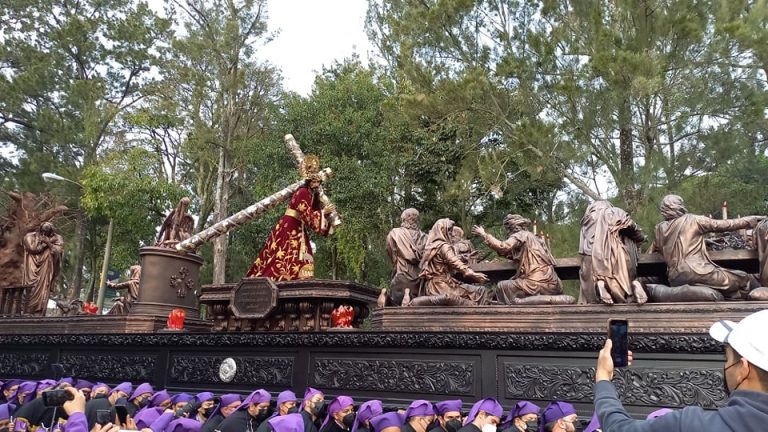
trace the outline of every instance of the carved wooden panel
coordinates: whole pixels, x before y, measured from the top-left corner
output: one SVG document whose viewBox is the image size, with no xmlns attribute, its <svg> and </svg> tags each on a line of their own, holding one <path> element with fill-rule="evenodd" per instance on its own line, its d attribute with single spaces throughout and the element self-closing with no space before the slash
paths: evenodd
<svg viewBox="0 0 768 432">
<path fill-rule="evenodd" d="M 384 360 L 380 359 L 355 359 L 323 358 L 314 360 L 312 368 L 314 384 L 320 387 L 335 389 L 438 394 L 471 394 L 475 378 L 475 363 L 471 361 Z"/>
<path fill-rule="evenodd" d="M 613 381 L 623 402 L 627 404 L 672 407 L 676 406 L 697 405 L 707 408 L 715 408 L 722 405 L 726 398 L 723 389 L 722 370 L 701 368 L 669 369 L 643 368 L 617 369 Z M 593 402 L 594 367 L 522 364 L 505 363 L 503 367 L 506 397 L 513 399 L 565 400 L 589 403 Z"/>
<path fill-rule="evenodd" d="M 232 356 L 236 363 L 237 369 L 235 376 L 229 384 L 244 384 L 256 386 L 264 386 L 293 387 L 293 369 L 294 361 L 293 357 L 261 356 Z M 170 361 L 169 380 L 175 383 L 204 383 L 213 384 L 222 382 L 218 374 L 220 363 L 229 356 L 204 356 L 189 354 L 173 354 Z"/>
<path fill-rule="evenodd" d="M 403 348 L 410 349 L 418 346 L 420 350 L 429 349 L 555 351 L 576 352 L 598 352 L 605 340 L 605 334 L 509 333 L 436 333 L 430 332 L 418 333 L 354 332 L 350 333 L 291 333 L 287 334 L 245 333 L 182 334 L 70 335 L 18 335 L 6 334 L 0 335 L 0 346 L 20 345 L 25 346 L 86 345 L 103 349 L 109 346 L 122 348 L 129 346 L 166 348 L 175 347 L 298 347 Z M 723 345 L 706 334 L 692 335 L 663 334 L 659 335 L 630 335 L 630 345 L 634 352 L 667 353 L 723 353 Z"/>
<path fill-rule="evenodd" d="M 127 354 L 111 353 L 91 354 L 70 352 L 62 354 L 60 363 L 64 366 L 66 375 L 103 380 L 110 382 L 117 380 L 125 380 L 137 382 L 154 380 L 157 364 L 157 356 L 150 354 L 126 353 Z"/>
<path fill-rule="evenodd" d="M 44 378 L 49 369 L 49 353 L 0 352 L 0 370 L 4 376 L 13 377 L 39 377 Z"/>
</svg>

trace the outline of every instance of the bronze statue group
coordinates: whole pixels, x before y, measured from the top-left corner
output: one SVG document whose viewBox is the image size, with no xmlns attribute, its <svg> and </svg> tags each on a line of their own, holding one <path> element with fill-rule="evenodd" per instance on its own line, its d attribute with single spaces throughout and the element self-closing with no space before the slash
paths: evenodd
<svg viewBox="0 0 768 432">
<path fill-rule="evenodd" d="M 642 231 L 625 211 L 605 201 L 596 201 L 589 205 L 581 222 L 579 253 L 581 258 L 579 303 L 627 303 L 737 300 L 768 300 L 768 266 L 768 224 L 763 216 L 751 216 L 732 219 L 717 219 L 688 213 L 680 196 L 667 194 L 661 202 L 660 211 L 663 220 L 655 228 L 655 238 L 649 250 L 660 254 L 667 266 L 666 279 L 637 278 L 637 265 L 640 254 L 639 247 L 646 239 Z M 556 262 L 545 239 L 529 231 L 531 220 L 516 214 L 509 214 L 502 220 L 509 236 L 504 240 L 497 239 L 480 226 L 474 226 L 471 233 L 480 237 L 491 250 L 513 262 L 517 268 L 513 279 L 498 282 L 493 292 L 481 284 L 488 282 L 487 276 L 472 269 L 476 254 L 461 236 L 463 232 L 449 219 L 438 219 L 427 235 L 418 229 L 418 210 L 410 208 L 401 213 L 402 225 L 391 230 L 386 239 L 387 252 L 392 263 L 393 273 L 386 304 L 392 306 L 460 306 L 498 304 L 563 304 L 576 303 L 577 299 L 563 293 L 562 284 L 556 272 Z M 720 267 L 711 260 L 706 245 L 707 235 L 752 229 L 760 260 L 760 275 Z"/>
<path fill-rule="evenodd" d="M 194 395 L 183 393 L 172 394 L 165 390 L 154 392 L 151 384 L 143 383 L 134 388 L 128 381 L 111 387 L 105 384 L 67 378 L 60 380 L 27 381 L 11 380 L 3 383 L 0 410 L 0 432 L 40 432 L 67 431 L 69 427 L 67 411 L 60 406 L 46 406 L 41 393 L 57 389 L 72 388 L 86 397 L 83 413 L 88 430 L 98 432 L 113 432 L 119 430 L 134 430 L 146 432 L 429 432 L 535 432 L 543 431 L 570 432 L 583 429 L 575 409 L 570 403 L 555 401 L 542 408 L 529 401 L 519 401 L 506 412 L 497 400 L 490 398 L 479 400 L 467 411 L 462 400 L 443 400 L 435 403 L 425 400 L 415 400 L 405 409 L 386 409 L 380 400 L 371 400 L 359 404 L 349 396 L 338 396 L 328 401 L 322 391 L 308 387 L 300 401 L 292 390 L 284 390 L 274 398 L 270 392 L 260 389 L 244 397 L 235 393 L 216 395 L 208 391 Z M 599 427 L 594 416 L 584 431 L 594 432 Z M 671 411 L 665 409 L 652 414 L 659 415 Z"/>
</svg>

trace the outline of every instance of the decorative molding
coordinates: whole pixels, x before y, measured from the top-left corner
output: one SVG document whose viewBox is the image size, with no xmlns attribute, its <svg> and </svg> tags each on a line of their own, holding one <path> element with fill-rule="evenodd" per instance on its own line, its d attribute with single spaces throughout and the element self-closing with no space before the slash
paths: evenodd
<svg viewBox="0 0 768 432">
<path fill-rule="evenodd" d="M 4 376 L 19 377 L 40 377 L 44 378 L 49 369 L 48 365 L 50 361 L 48 353 L 32 353 L 10 352 L 0 352 L 0 370 Z"/>
<path fill-rule="evenodd" d="M 260 386 L 272 386 L 293 387 L 293 369 L 294 359 L 290 357 L 244 356 L 231 356 L 237 366 L 234 378 L 227 383 Z M 220 365 L 228 356 L 203 356 L 191 354 L 174 354 L 171 358 L 170 368 L 168 374 L 170 381 L 176 383 L 198 383 L 213 384 L 222 383 L 219 373 Z"/>
<path fill-rule="evenodd" d="M 656 406 L 662 405 L 671 407 L 695 405 L 707 408 L 716 408 L 723 405 L 726 398 L 723 388 L 722 370 L 695 368 L 678 369 L 635 368 L 631 369 L 617 369 L 613 381 L 624 404 Z M 573 366 L 540 366 L 528 364 L 516 364 L 504 363 L 505 396 L 512 399 L 565 400 L 592 403 L 594 399 L 593 389 L 595 368 L 591 367 L 582 368 Z"/>
<path fill-rule="evenodd" d="M 410 349 L 417 345 L 420 349 L 440 349 L 593 352 L 601 349 L 605 339 L 604 334 L 542 333 L 443 333 L 359 332 L 337 333 L 218 333 L 196 334 L 52 335 L 0 335 L 0 346 L 52 346 L 73 345 L 103 348 L 108 347 L 240 347 L 289 348 L 300 347 L 337 348 L 395 348 Z M 684 335 L 640 335 L 630 336 L 630 346 L 634 352 L 657 353 L 723 353 L 723 346 L 706 334 Z"/>
<path fill-rule="evenodd" d="M 474 362 L 468 361 L 422 361 L 363 359 L 323 358 L 314 360 L 313 369 L 314 385 L 322 388 L 384 392 L 442 394 L 470 394 L 473 389 L 473 382 L 476 380 Z"/>
<path fill-rule="evenodd" d="M 95 354 L 63 353 L 60 362 L 69 376 L 86 377 L 109 381 L 113 381 L 117 376 L 121 379 L 137 382 L 144 381 L 153 381 L 157 366 L 157 355 L 127 353 L 123 355 L 111 353 Z"/>
</svg>

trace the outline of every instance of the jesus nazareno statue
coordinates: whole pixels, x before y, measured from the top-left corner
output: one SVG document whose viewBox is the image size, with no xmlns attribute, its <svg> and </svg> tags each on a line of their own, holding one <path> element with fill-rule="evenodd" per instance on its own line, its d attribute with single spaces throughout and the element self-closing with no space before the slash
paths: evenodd
<svg viewBox="0 0 768 432">
<path fill-rule="evenodd" d="M 60 272 L 61 256 L 64 246 L 63 238 L 54 232 L 54 226 L 48 222 L 43 222 L 37 231 L 30 232 L 24 236 L 23 242 L 25 253 L 24 284 L 29 286 L 26 297 L 25 310 L 27 314 L 43 316 L 46 310 L 50 292 Z"/>
<path fill-rule="evenodd" d="M 322 180 L 319 174 L 319 161 L 316 156 L 308 155 L 303 162 L 303 176 L 306 182 L 294 192 L 285 213 L 270 233 L 262 250 L 247 272 L 246 277 L 267 277 L 277 281 L 283 281 L 301 279 L 310 279 L 314 277 L 313 252 L 307 228 L 324 236 L 328 235 L 330 227 L 327 218 L 336 208 L 332 203 L 323 207 L 317 192 Z"/>
</svg>

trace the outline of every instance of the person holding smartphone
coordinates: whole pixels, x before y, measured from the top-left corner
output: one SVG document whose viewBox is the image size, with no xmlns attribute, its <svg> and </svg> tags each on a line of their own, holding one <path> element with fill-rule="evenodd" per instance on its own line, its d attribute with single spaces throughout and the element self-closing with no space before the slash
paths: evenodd
<svg viewBox="0 0 768 432">
<path fill-rule="evenodd" d="M 621 404 L 616 389 L 612 383 L 614 364 L 612 353 L 612 341 L 608 339 L 599 354 L 595 376 L 594 395 L 595 409 L 603 432 L 677 432 L 702 430 L 711 431 L 737 432 L 766 430 L 768 423 L 768 338 L 764 333 L 768 325 L 768 310 L 762 310 L 746 317 L 739 322 L 719 321 L 712 325 L 709 332 L 714 339 L 725 344 L 725 362 L 723 368 L 723 389 L 728 396 L 727 405 L 717 410 L 709 411 L 697 406 L 689 406 L 650 420 L 633 420 Z M 627 350 L 628 366 L 632 360 L 632 353 Z"/>
</svg>

